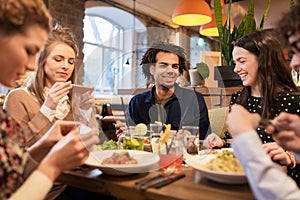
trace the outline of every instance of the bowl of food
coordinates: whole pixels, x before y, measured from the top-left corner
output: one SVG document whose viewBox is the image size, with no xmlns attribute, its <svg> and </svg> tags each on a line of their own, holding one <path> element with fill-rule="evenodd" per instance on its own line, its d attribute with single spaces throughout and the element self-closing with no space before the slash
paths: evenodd
<svg viewBox="0 0 300 200">
<path fill-rule="evenodd" d="M 99 168 L 104 174 L 117 176 L 133 174 L 138 173 L 143 173 L 159 169 L 158 168 L 159 156 L 149 152 L 134 150 L 104 150 L 100 151 L 95 151 L 91 152 L 89 157 L 84 164 L 94 167 Z"/>
<path fill-rule="evenodd" d="M 228 184 L 243 184 L 247 183 L 247 179 L 243 169 L 234 155 L 233 149 L 229 148 L 222 148 L 224 149 L 212 150 L 205 150 L 199 151 L 199 155 L 190 155 L 186 157 L 186 163 L 193 168 L 200 172 L 200 174 L 213 181 Z"/>
</svg>

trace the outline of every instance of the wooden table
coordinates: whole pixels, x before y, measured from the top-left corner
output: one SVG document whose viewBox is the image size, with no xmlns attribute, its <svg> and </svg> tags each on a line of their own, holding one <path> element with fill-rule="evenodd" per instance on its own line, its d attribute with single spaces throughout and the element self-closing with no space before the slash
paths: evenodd
<svg viewBox="0 0 300 200">
<path fill-rule="evenodd" d="M 158 174 L 158 172 L 153 172 L 120 177 L 109 176 L 105 175 L 99 170 L 90 168 L 77 170 L 63 173 L 57 180 L 61 182 L 72 186 L 91 191 L 116 197 L 119 199 L 138 200 L 142 199 L 157 200 L 162 200 L 193 199 L 193 200 L 197 199 L 206 200 L 215 199 L 220 200 L 224 199 L 237 200 L 242 200 L 255 199 L 248 185 L 247 184 L 241 185 L 228 185 L 214 182 L 203 177 L 196 171 L 190 167 L 183 167 L 183 171 L 187 176 L 183 178 L 159 189 L 150 188 L 145 191 L 140 190 L 133 187 L 135 182 Z"/>
</svg>

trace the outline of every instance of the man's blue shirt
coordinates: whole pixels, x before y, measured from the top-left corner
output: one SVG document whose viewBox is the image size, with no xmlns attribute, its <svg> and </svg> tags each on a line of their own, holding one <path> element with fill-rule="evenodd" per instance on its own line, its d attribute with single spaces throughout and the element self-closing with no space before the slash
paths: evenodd
<svg viewBox="0 0 300 200">
<path fill-rule="evenodd" d="M 127 108 L 126 113 L 130 125 L 134 125 L 139 123 L 143 123 L 147 125 L 151 123 L 155 123 L 155 121 L 159 121 L 158 113 L 162 113 L 160 122 L 167 124 L 171 124 L 171 130 L 178 130 L 182 128 L 182 126 L 189 125 L 200 126 L 200 139 L 203 139 L 211 132 L 209 119 L 208 116 L 208 111 L 202 94 L 193 90 L 183 88 L 175 84 L 175 92 L 166 103 L 160 111 L 161 106 L 158 106 L 155 102 L 154 91 L 155 93 L 155 86 L 148 91 L 138 94 L 132 97 Z"/>
</svg>

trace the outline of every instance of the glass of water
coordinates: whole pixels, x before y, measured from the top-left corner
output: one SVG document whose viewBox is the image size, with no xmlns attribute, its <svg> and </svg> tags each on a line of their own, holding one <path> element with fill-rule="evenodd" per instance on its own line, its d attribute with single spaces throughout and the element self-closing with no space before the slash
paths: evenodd
<svg viewBox="0 0 300 200">
<path fill-rule="evenodd" d="M 186 153 L 194 155 L 194 154 L 198 154 L 199 148 L 199 142 L 200 144 L 199 135 L 199 127 L 197 126 L 183 126 L 182 129 L 182 133 L 183 145 L 186 151 Z"/>
</svg>

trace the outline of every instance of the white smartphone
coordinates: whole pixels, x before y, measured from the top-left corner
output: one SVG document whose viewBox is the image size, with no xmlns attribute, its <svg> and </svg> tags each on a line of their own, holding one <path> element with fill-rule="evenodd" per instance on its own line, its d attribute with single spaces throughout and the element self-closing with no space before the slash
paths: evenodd
<svg viewBox="0 0 300 200">
<path fill-rule="evenodd" d="M 76 93 L 82 94 L 87 92 L 89 91 L 93 91 L 94 89 L 93 87 L 89 86 L 77 85 L 73 84 L 73 92 Z"/>
<path fill-rule="evenodd" d="M 79 133 L 82 134 L 88 134 L 92 129 L 89 127 L 83 124 L 82 123 L 79 127 Z"/>
</svg>

